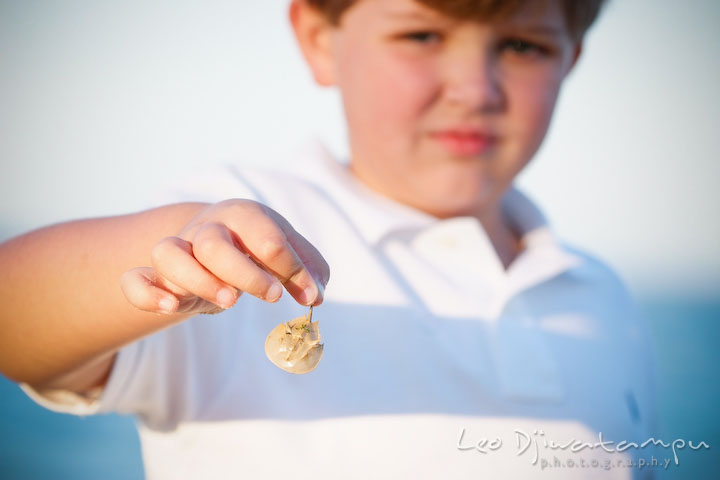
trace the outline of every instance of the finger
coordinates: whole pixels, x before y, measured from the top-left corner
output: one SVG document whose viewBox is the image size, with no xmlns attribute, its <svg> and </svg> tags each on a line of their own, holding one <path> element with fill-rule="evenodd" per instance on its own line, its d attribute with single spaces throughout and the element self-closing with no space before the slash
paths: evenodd
<svg viewBox="0 0 720 480">
<path fill-rule="evenodd" d="M 301 260 L 312 276 L 315 280 L 318 287 L 318 295 L 313 303 L 314 306 L 321 304 L 324 299 L 324 290 L 329 281 L 330 275 L 330 270 L 329 266 L 319 251 L 304 237 L 295 230 L 284 218 L 280 217 L 278 223 L 285 233 L 286 237 Z"/>
<path fill-rule="evenodd" d="M 139 267 L 123 273 L 120 280 L 122 291 L 126 298 L 132 305 L 141 310 L 149 312 L 169 314 L 173 313 L 177 310 L 179 303 L 178 299 L 171 293 L 156 286 L 156 274 L 155 270 L 149 267 Z"/>
<path fill-rule="evenodd" d="M 121 289 L 130 303 L 142 310 L 154 313 L 170 314 L 177 313 L 216 313 L 224 309 L 193 295 L 186 295 L 186 292 L 162 277 L 152 267 L 140 267 L 124 273 L 121 277 Z"/>
<path fill-rule="evenodd" d="M 286 229 L 294 236 L 298 235 L 281 216 L 267 207 L 258 204 L 256 209 L 244 209 L 236 219 L 237 223 L 233 230 L 242 234 L 233 238 L 248 255 L 263 268 L 279 279 L 291 295 L 300 303 L 304 305 L 312 305 L 321 302 L 321 287 L 294 249 L 286 234 Z"/>
<path fill-rule="evenodd" d="M 174 284 L 192 294 L 225 309 L 233 306 L 238 297 L 238 293 L 235 288 L 221 281 L 201 265 L 193 256 L 191 243 L 177 237 L 166 237 L 153 247 L 151 256 L 153 266 L 157 273 Z"/>
<path fill-rule="evenodd" d="M 233 240 L 232 234 L 226 226 L 216 223 L 208 223 L 198 230 L 192 241 L 192 252 L 195 258 L 210 272 L 222 281 L 237 288 L 242 291 L 247 292 L 263 300 L 275 302 L 282 296 L 283 287 L 279 280 L 269 273 L 258 266 L 248 255 L 241 251 Z"/>
</svg>

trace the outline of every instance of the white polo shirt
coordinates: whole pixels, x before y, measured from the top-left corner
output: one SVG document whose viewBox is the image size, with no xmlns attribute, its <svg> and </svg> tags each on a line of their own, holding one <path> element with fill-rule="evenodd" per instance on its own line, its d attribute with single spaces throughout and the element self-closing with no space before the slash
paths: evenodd
<svg viewBox="0 0 720 480">
<path fill-rule="evenodd" d="M 653 434 L 653 371 L 644 321 L 618 277 L 597 259 L 558 242 L 540 211 L 514 187 L 502 200 L 505 216 L 522 235 L 525 249 L 506 272 L 480 223 L 472 217 L 439 220 L 371 192 L 321 147 L 297 155 L 295 173 L 228 168 L 208 174 L 172 194 L 168 201 L 216 201 L 237 197 L 258 199 L 281 214 L 322 253 L 332 270 L 323 305 L 313 310 L 323 335 L 324 355 L 316 371 L 296 376 L 276 368 L 264 355 L 264 339 L 276 324 L 307 313 L 286 293 L 278 304 L 269 304 L 244 294 L 235 308 L 216 315 L 197 317 L 143 339 L 121 350 L 106 388 L 96 401 L 86 402 L 64 392 L 36 392 L 23 385 L 29 395 L 49 408 L 81 414 L 113 411 L 137 415 L 147 479 L 322 478 L 454 478 L 645 478 L 653 472 L 626 463 L 651 456 L 650 448 L 619 448 L 619 442 L 643 442 Z"/>
</svg>

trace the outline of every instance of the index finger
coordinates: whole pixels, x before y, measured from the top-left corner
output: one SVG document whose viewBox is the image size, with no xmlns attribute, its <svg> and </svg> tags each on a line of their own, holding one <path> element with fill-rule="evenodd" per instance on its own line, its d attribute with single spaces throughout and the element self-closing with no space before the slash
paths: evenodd
<svg viewBox="0 0 720 480">
<path fill-rule="evenodd" d="M 293 297 L 303 305 L 318 305 L 322 303 L 324 295 L 324 288 L 329 278 L 329 267 L 318 250 L 292 227 L 286 219 L 270 208 L 258 203 L 256 208 L 244 209 L 243 213 L 234 218 L 233 225 L 229 225 L 234 233 L 238 247 L 247 253 L 259 266 L 278 278 Z"/>
</svg>

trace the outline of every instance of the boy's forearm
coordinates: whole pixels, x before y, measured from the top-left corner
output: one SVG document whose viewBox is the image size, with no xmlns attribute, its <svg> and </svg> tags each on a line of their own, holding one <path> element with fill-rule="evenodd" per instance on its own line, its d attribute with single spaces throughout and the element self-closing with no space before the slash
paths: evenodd
<svg viewBox="0 0 720 480">
<path fill-rule="evenodd" d="M 68 386 L 82 388 L 84 383 L 102 382 L 104 374 L 112 363 L 113 353 L 122 346 L 184 319 L 182 314 L 167 316 L 139 311 L 127 302 L 120 288 L 120 278 L 123 272 L 140 265 L 150 265 L 150 255 L 153 245 L 166 236 L 174 235 L 206 205 L 189 203 L 172 205 L 127 216 L 76 221 L 44 228 L 10 240 L 0 246 L 0 332 L 0 371 L 11 379 L 39 386 L 60 386 L 57 381 L 65 379 Z"/>
</svg>

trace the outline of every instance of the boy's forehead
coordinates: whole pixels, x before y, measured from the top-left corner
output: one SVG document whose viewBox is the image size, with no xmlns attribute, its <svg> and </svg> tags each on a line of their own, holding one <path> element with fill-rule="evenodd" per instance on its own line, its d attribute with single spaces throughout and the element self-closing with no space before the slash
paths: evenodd
<svg viewBox="0 0 720 480">
<path fill-rule="evenodd" d="M 532 24 L 540 22 L 559 28 L 565 27 L 565 20 L 562 7 L 561 0 L 509 0 L 503 1 L 461 0 L 450 1 L 444 0 L 355 0 L 354 5 L 363 4 L 362 8 L 372 12 L 380 18 L 391 21 L 418 20 L 432 21 L 465 20 L 477 21 L 485 23 L 497 23 Z"/>
</svg>

